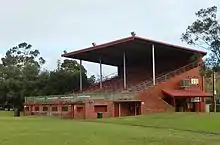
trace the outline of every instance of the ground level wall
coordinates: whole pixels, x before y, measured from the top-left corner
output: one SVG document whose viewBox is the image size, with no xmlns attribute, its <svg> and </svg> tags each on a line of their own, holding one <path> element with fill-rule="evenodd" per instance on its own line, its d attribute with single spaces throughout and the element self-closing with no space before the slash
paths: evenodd
<svg viewBox="0 0 220 145">
<path fill-rule="evenodd" d="M 80 104 L 46 104 L 40 103 L 42 104 L 37 103 L 33 104 L 26 104 L 25 107 L 25 115 L 30 115 L 51 116 L 55 116 L 60 118 L 64 118 L 85 119 L 94 119 L 99 117 L 98 114 L 102 113 L 102 118 L 116 117 L 123 116 L 130 116 L 142 114 L 139 108 L 138 111 L 134 112 L 134 106 L 135 107 L 137 103 L 135 102 L 116 102 L 109 100 L 102 99 L 98 100 L 92 100 L 90 99 Z M 140 105 L 142 103 L 139 103 L 139 107 Z"/>
</svg>

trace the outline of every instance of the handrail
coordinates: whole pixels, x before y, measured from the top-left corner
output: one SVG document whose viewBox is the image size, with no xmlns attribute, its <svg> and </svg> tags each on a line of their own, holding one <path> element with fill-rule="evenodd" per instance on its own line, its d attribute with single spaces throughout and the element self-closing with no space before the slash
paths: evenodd
<svg viewBox="0 0 220 145">
<path fill-rule="evenodd" d="M 117 77 L 117 72 L 113 72 L 115 73 L 112 73 L 103 77 L 102 78 L 102 82 L 109 80 L 115 77 Z M 94 81 L 96 82 L 92 84 L 87 88 L 90 88 L 99 84 L 101 80 L 99 75 L 98 78 Z M 110 76 L 110 77 L 109 78 L 109 76 Z"/>
<path fill-rule="evenodd" d="M 184 66 L 172 71 L 165 74 L 163 73 L 159 75 L 156 79 L 156 83 L 159 82 L 161 82 L 169 78 L 171 77 L 169 76 L 174 76 L 180 72 L 181 74 L 181 72 L 189 70 L 189 69 L 186 68 L 190 68 L 190 69 L 195 67 L 199 65 L 197 60 L 196 62 L 195 60 L 195 62 L 190 63 Z M 152 84 L 153 81 L 151 80 L 146 80 L 136 85 L 131 87 L 131 88 L 128 89 L 133 92 L 132 90 L 138 88 L 139 90 L 140 86 L 145 88 L 151 86 L 148 84 Z"/>
<path fill-rule="evenodd" d="M 91 99 L 107 99 L 116 100 L 120 99 L 127 98 L 127 99 L 132 98 L 131 94 L 126 94 L 119 92 L 114 92 L 108 93 L 104 92 L 100 93 L 102 92 L 98 93 L 88 93 L 74 94 L 67 96 L 60 97 L 59 95 L 56 97 L 48 96 L 44 96 L 38 97 L 40 96 L 32 97 L 25 98 L 25 103 L 42 103 L 57 102 L 69 102 L 82 101 L 86 98 Z"/>
<path fill-rule="evenodd" d="M 198 61 L 194 61 L 196 62 L 192 62 L 175 70 L 169 72 L 161 73 L 161 74 L 157 76 L 156 81 L 156 83 L 158 83 L 170 78 L 170 76 L 173 76 L 177 74 L 192 68 L 196 65 L 198 65 Z M 150 86 L 152 86 L 150 85 L 154 82 L 152 82 L 152 77 L 150 78 L 144 80 L 144 81 L 137 83 L 136 83 L 132 85 L 128 85 L 128 92 L 134 90 L 132 91 L 145 89 Z M 95 84 L 89 87 L 85 91 L 85 92 L 90 91 L 93 87 L 98 85 L 98 83 L 95 83 Z M 110 76 L 116 73 L 111 73 L 113 74 L 107 75 Z M 100 89 L 96 89 L 94 90 L 98 90 Z M 121 89 L 117 90 L 120 91 L 120 90 Z M 107 92 L 109 91 L 107 90 L 106 90 Z M 108 78 L 111 79 L 113 78 Z M 105 81 L 107 80 L 102 80 Z M 119 79 L 118 81 L 120 81 Z M 103 89 L 102 91 L 104 91 Z"/>
<path fill-rule="evenodd" d="M 189 70 L 198 66 L 199 65 L 197 61 L 195 62 L 189 63 L 189 64 L 179 68 L 173 71 L 169 72 L 168 73 L 157 78 L 156 80 L 158 80 L 162 78 L 165 78 L 163 79 L 162 80 L 162 81 L 167 80 L 165 79 L 170 78 L 166 76 L 176 76 L 174 75 L 179 74 L 179 71 L 181 73 Z M 187 69 L 188 66 L 190 69 Z"/>
<path fill-rule="evenodd" d="M 115 73 L 112 73 L 102 77 L 102 81 L 104 81 L 112 78 L 116 76 L 117 76 L 117 72 L 113 72 Z M 101 80 L 100 76 L 99 76 L 96 81 L 96 83 L 99 83 Z"/>
</svg>

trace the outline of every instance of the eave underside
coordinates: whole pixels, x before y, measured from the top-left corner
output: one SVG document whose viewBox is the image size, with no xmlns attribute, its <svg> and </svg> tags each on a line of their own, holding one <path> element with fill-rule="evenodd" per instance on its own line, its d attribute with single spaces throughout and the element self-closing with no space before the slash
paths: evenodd
<svg viewBox="0 0 220 145">
<path fill-rule="evenodd" d="M 90 51 L 86 51 L 84 52 L 71 55 L 71 53 L 63 56 L 65 57 L 82 60 L 97 63 L 99 63 L 101 57 L 102 64 L 110 65 L 115 66 L 121 66 L 123 63 L 123 53 L 127 54 L 126 55 L 126 64 L 129 65 L 139 64 L 143 62 L 148 62 L 150 63 L 152 59 L 152 44 L 154 44 L 155 50 L 155 60 L 157 61 L 170 60 L 174 60 L 182 58 L 183 59 L 188 59 L 195 54 L 199 54 L 199 52 L 182 49 L 179 49 L 172 46 L 169 46 L 151 42 L 145 41 L 139 39 L 135 39 L 130 41 L 109 46 L 99 49 L 95 49 Z"/>
</svg>

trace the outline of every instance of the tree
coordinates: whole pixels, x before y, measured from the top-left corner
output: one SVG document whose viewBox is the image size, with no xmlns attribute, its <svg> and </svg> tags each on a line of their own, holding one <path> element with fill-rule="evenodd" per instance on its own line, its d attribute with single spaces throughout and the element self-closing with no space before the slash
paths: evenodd
<svg viewBox="0 0 220 145">
<path fill-rule="evenodd" d="M 65 93 L 69 92 L 68 93 L 78 90 L 79 90 L 80 72 L 81 69 L 82 77 L 82 82 L 84 87 L 88 86 L 89 83 L 86 72 L 87 73 L 86 69 L 82 66 L 80 66 L 80 65 L 77 61 L 73 60 L 66 59 L 61 63 L 60 67 L 61 66 L 59 71 L 53 72 L 51 74 L 51 79 L 55 77 L 57 75 L 58 78 L 63 78 L 58 80 L 60 83 L 56 85 L 63 85 L 59 87 L 56 89 L 60 90 L 59 92 Z"/>
<path fill-rule="evenodd" d="M 88 86 L 91 81 L 92 84 L 93 78 L 89 79 L 87 77 L 86 71 L 84 67 L 80 65 L 77 61 L 65 59 L 63 62 L 59 61 L 57 61 L 57 67 L 54 71 L 46 72 L 41 72 L 38 77 L 37 86 L 38 90 L 36 90 L 37 94 L 40 95 L 49 95 L 68 94 L 73 93 L 73 91 L 75 91 L 79 90 L 79 84 L 80 78 L 79 80 L 80 74 L 80 68 L 81 66 L 82 73 L 82 77 L 83 85 L 84 87 Z"/>
<path fill-rule="evenodd" d="M 197 12 L 194 14 L 197 16 L 197 20 L 194 22 L 187 28 L 185 33 L 183 33 L 181 39 L 187 43 L 187 44 L 196 46 L 202 48 L 204 48 L 210 51 L 209 57 L 206 59 L 205 63 L 206 67 L 212 68 L 216 68 L 215 69 L 220 67 L 220 26 L 219 21 L 217 18 L 217 9 L 216 5 L 206 9 L 201 9 Z"/>
<path fill-rule="evenodd" d="M 40 55 L 39 50 L 35 49 L 29 44 L 26 43 L 22 43 L 17 46 L 13 47 L 7 51 L 4 58 L 2 58 L 2 64 L 0 64 L 0 105 L 3 104 L 9 105 L 10 104 L 16 108 L 20 108 L 24 101 L 24 97 L 35 96 L 55 95 L 62 94 L 68 94 L 73 92 L 79 90 L 80 72 L 82 72 L 82 76 L 83 88 L 94 82 L 95 79 L 94 76 L 87 78 L 87 73 L 86 69 L 74 60 L 65 59 L 62 63 L 59 59 L 57 62 L 57 68 L 53 71 L 41 70 L 41 66 L 46 62 Z"/>
<path fill-rule="evenodd" d="M 77 61 L 73 60 L 65 59 L 61 65 L 61 69 L 67 71 L 75 73 L 73 72 L 79 72 L 80 70 L 80 66 L 81 68 L 82 72 L 82 73 L 86 73 L 86 69 L 82 66 L 79 65 L 81 64 L 77 63 Z"/>
<path fill-rule="evenodd" d="M 206 82 L 206 84 L 210 84 L 205 86 L 209 89 L 211 89 L 208 91 L 214 91 L 213 83 L 214 77 L 212 78 L 209 76 L 214 76 L 213 72 L 217 72 L 220 68 L 220 24 L 218 19 L 217 18 L 217 6 L 213 6 L 205 9 L 201 9 L 197 12 L 194 14 L 197 16 L 197 20 L 194 22 L 187 28 L 185 33 L 183 33 L 181 39 L 187 43 L 187 44 L 196 46 L 198 47 L 207 49 L 210 53 L 208 58 L 206 58 L 204 65 L 201 70 L 203 76 L 205 76 Z M 215 110 L 215 100 L 214 96 L 212 100 L 213 106 L 213 110 Z"/>
<path fill-rule="evenodd" d="M 5 89 L 5 92 L 7 100 L 12 102 L 15 107 L 21 107 L 23 100 L 24 100 L 24 96 L 29 96 L 33 94 L 33 92 L 37 78 L 38 75 L 40 71 L 41 65 L 45 64 L 45 60 L 41 57 L 39 56 L 40 54 L 39 50 L 35 49 L 32 48 L 32 45 L 28 44 L 24 42 L 25 43 L 21 43 L 17 46 L 13 47 L 7 51 L 5 56 L 2 60 L 1 69 L 1 74 L 3 82 Z"/>
<path fill-rule="evenodd" d="M 88 83 L 91 84 L 95 83 L 96 79 L 94 75 L 90 76 L 88 79 Z"/>
</svg>

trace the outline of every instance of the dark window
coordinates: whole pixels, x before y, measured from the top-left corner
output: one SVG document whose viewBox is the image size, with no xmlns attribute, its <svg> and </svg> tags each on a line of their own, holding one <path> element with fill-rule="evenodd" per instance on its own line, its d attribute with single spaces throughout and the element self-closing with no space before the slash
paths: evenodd
<svg viewBox="0 0 220 145">
<path fill-rule="evenodd" d="M 77 112 L 82 112 L 83 111 L 83 107 L 81 106 L 79 106 L 76 108 Z"/>
<path fill-rule="evenodd" d="M 48 111 L 48 107 L 43 107 L 43 111 Z"/>
<path fill-rule="evenodd" d="M 62 111 L 68 111 L 68 107 L 67 106 L 63 106 L 62 109 Z"/>
<path fill-rule="evenodd" d="M 55 105 L 53 108 L 52 106 L 52 111 L 56 112 L 57 110 L 58 112 L 58 109 Z"/>
<path fill-rule="evenodd" d="M 35 111 L 39 111 L 39 107 L 35 107 Z"/>
<path fill-rule="evenodd" d="M 95 105 L 94 107 L 94 111 L 97 112 L 107 112 L 107 105 Z"/>
</svg>

